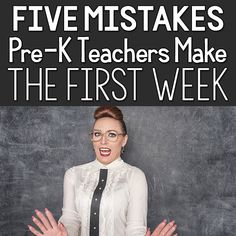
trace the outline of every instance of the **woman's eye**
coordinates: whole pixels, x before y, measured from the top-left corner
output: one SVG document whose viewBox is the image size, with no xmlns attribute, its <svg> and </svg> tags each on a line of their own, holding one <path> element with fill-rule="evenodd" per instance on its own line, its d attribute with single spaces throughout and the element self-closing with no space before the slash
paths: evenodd
<svg viewBox="0 0 236 236">
<path fill-rule="evenodd" d="M 101 135 L 101 133 L 99 132 L 94 132 L 94 136 L 96 137 L 100 137 Z"/>
<path fill-rule="evenodd" d="M 114 132 L 109 132 L 108 135 L 110 137 L 116 137 L 118 135 Z"/>
</svg>

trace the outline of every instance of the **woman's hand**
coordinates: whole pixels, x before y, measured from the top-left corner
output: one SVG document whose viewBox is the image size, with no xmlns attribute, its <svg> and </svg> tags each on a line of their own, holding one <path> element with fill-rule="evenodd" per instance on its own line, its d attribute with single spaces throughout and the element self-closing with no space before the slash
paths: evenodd
<svg viewBox="0 0 236 236">
<path fill-rule="evenodd" d="M 37 210 L 35 210 L 37 217 L 33 216 L 32 217 L 33 222 L 36 224 L 41 231 L 41 232 L 37 230 L 32 226 L 28 225 L 29 229 L 34 235 L 39 236 L 68 236 L 68 234 L 65 228 L 61 223 L 57 224 L 51 212 L 46 208 L 45 211 L 45 215 L 41 212 Z"/>
<path fill-rule="evenodd" d="M 151 235 L 151 232 L 149 228 L 147 231 L 146 236 L 177 236 L 177 232 L 175 235 L 174 233 L 177 227 L 177 226 L 174 221 L 172 221 L 167 224 L 167 222 L 165 219 L 163 222 L 158 225 L 155 229 Z"/>
</svg>

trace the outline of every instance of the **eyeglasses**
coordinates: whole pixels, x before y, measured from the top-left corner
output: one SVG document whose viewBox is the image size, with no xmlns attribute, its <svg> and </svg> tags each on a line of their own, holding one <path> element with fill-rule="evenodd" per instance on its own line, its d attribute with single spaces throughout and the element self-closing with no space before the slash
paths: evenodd
<svg viewBox="0 0 236 236">
<path fill-rule="evenodd" d="M 122 135 L 126 135 L 123 133 L 118 133 L 118 132 L 114 130 L 110 130 L 103 133 L 100 131 L 94 131 L 90 133 L 91 141 L 96 142 L 101 140 L 103 136 L 104 134 L 106 139 L 106 140 L 111 142 L 115 142 L 117 141 L 119 136 Z"/>
</svg>

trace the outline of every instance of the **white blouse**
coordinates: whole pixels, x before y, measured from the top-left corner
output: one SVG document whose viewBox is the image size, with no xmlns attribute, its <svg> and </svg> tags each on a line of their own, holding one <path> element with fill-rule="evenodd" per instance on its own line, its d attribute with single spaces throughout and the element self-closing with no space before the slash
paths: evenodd
<svg viewBox="0 0 236 236">
<path fill-rule="evenodd" d="M 101 198 L 99 220 L 99 236 L 144 236 L 146 232 L 147 220 L 147 195 L 148 195 L 146 178 L 143 172 L 139 169 L 126 163 L 120 158 L 107 165 L 103 165 L 97 159 L 89 163 L 73 167 L 66 171 L 64 179 L 64 193 L 62 215 L 59 221 L 64 224 L 68 232 L 69 236 L 89 236 L 90 218 L 90 211 L 91 203 L 94 191 L 98 183 L 100 169 L 108 169 L 107 182 Z"/>
</svg>

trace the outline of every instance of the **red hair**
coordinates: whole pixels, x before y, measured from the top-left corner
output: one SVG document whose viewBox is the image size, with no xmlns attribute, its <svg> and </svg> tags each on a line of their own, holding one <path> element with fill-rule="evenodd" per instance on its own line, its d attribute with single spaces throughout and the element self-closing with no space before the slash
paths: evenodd
<svg viewBox="0 0 236 236">
<path fill-rule="evenodd" d="M 123 114 L 121 110 L 118 107 L 114 106 L 101 106 L 97 108 L 94 113 L 94 119 L 97 120 L 101 118 L 108 117 L 118 120 L 120 123 L 124 134 L 128 134 L 127 133 L 126 125 L 123 118 Z"/>
</svg>

